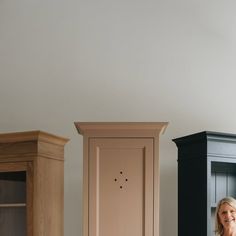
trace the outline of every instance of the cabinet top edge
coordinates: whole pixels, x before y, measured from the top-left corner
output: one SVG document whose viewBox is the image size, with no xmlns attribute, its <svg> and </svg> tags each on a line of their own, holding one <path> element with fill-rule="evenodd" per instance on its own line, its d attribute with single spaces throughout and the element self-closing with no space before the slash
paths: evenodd
<svg viewBox="0 0 236 236">
<path fill-rule="evenodd" d="M 232 142 L 236 142 L 236 134 L 220 132 L 208 131 L 204 131 L 200 132 L 192 134 L 177 138 L 171 140 L 174 142 L 178 145 L 179 144 L 189 143 L 193 142 L 208 141 L 212 140 L 219 141 Z"/>
<path fill-rule="evenodd" d="M 10 143 L 17 142 L 36 141 L 40 141 L 57 144 L 58 145 L 64 145 L 67 141 L 68 143 L 69 139 L 42 131 L 38 130 L 34 130 L 35 131 L 12 132 L 6 133 L 0 133 L 0 143 Z"/>
<path fill-rule="evenodd" d="M 78 131 L 78 133 L 83 135 L 87 133 L 88 132 L 95 131 L 93 132 L 99 131 L 103 131 L 101 130 L 107 131 L 126 130 L 131 132 L 135 130 L 140 130 L 138 131 L 147 130 L 155 130 L 159 132 L 160 133 L 164 133 L 169 123 L 167 122 L 74 122 L 75 125 Z"/>
</svg>

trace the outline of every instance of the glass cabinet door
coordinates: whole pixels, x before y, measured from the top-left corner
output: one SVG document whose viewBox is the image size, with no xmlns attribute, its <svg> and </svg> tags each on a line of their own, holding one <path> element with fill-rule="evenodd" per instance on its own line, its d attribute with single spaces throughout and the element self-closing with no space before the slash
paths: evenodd
<svg viewBox="0 0 236 236">
<path fill-rule="evenodd" d="M 0 163 L 0 235 L 5 236 L 27 236 L 27 174 L 27 163 Z"/>
</svg>

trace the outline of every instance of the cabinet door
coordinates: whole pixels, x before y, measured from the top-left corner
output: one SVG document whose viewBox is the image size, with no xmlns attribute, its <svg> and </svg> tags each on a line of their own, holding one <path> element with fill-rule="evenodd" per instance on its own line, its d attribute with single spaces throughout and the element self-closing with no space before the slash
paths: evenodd
<svg viewBox="0 0 236 236">
<path fill-rule="evenodd" d="M 14 235 L 23 236 L 31 236 L 31 227 L 27 227 L 30 222 L 32 218 L 32 209 L 31 190 L 30 192 L 32 179 L 31 176 L 31 168 L 29 163 L 25 162 L 21 162 L 17 163 L 0 163 L 0 235 L 9 236 L 16 236 Z"/>
<path fill-rule="evenodd" d="M 153 155 L 153 139 L 149 138 L 90 138 L 89 145 L 89 211 L 89 236 L 153 236 L 153 176 L 153 163 L 154 159 Z"/>
</svg>

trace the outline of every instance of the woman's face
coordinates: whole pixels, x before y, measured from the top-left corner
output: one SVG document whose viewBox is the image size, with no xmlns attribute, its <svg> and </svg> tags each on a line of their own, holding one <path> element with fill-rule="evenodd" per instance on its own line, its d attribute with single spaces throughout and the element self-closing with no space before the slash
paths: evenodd
<svg viewBox="0 0 236 236">
<path fill-rule="evenodd" d="M 225 203 L 220 206 L 220 208 L 218 214 L 220 222 L 223 226 L 225 228 L 229 228 L 233 227 L 236 228 L 236 209 L 231 206 L 227 203 Z"/>
</svg>

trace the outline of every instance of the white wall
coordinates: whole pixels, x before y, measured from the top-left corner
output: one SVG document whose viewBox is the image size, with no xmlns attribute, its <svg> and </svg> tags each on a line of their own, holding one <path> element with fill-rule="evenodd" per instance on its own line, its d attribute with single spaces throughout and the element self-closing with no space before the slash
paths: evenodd
<svg viewBox="0 0 236 236">
<path fill-rule="evenodd" d="M 124 0 L 117 1 L 109 0 L 94 1 L 88 0 L 0 0 L 0 132 L 22 131 L 39 129 L 72 139 L 66 146 L 65 179 L 65 236 L 80 236 L 82 231 L 81 227 L 82 215 L 81 209 L 82 201 L 82 137 L 78 135 L 73 123 L 75 121 L 170 121 L 169 127 L 161 139 L 161 236 L 177 236 L 177 149 L 171 139 L 192 133 L 207 130 L 236 133 L 235 87 L 236 69 L 236 17 L 235 12 L 236 2 L 231 0 L 197 0 L 164 0 Z"/>
</svg>

